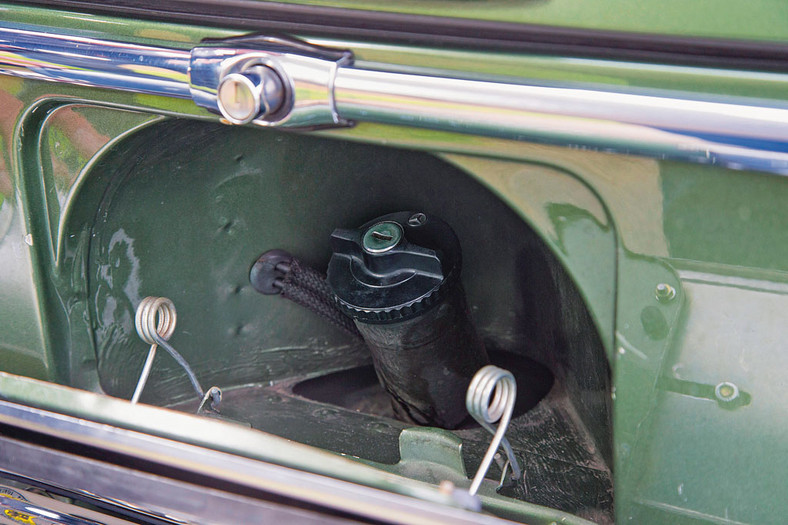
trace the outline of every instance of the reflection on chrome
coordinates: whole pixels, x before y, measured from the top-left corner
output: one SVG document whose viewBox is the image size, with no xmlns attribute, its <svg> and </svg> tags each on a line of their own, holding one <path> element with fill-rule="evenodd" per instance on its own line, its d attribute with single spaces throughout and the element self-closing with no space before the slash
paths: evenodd
<svg viewBox="0 0 788 525">
<path fill-rule="evenodd" d="M 61 499 L 57 499 L 44 490 L 21 483 L 0 478 L 0 517 L 5 518 L 4 522 L 34 525 L 127 525 L 131 522 L 93 510 L 71 504 Z"/>
<path fill-rule="evenodd" d="M 188 83 L 189 52 L 179 50 L 100 40 L 6 27 L 1 27 L 0 32 L 0 73 L 35 79 L 183 98 L 190 98 Z"/>
<path fill-rule="evenodd" d="M 295 42 L 284 49 L 280 40 L 266 47 L 266 39 L 258 37 L 256 47 L 233 48 L 238 40 L 198 47 L 189 52 L 179 50 L 60 35 L 0 25 L 0 74 L 181 98 L 193 98 L 197 104 L 218 114 L 216 91 L 229 63 L 246 57 L 273 68 L 285 81 L 285 105 L 273 115 L 252 120 L 256 125 L 290 127 L 342 125 L 349 121 L 366 121 L 521 140 L 566 145 L 570 147 L 629 154 L 788 174 L 788 106 L 782 101 L 741 98 L 697 99 L 698 95 L 679 92 L 659 93 L 621 93 L 568 84 L 560 87 L 481 81 L 353 68 L 351 54 Z"/>
<path fill-rule="evenodd" d="M 568 145 L 573 147 L 691 161 L 742 169 L 751 169 L 788 174 L 788 107 L 757 106 L 749 99 L 737 103 L 681 99 L 678 94 L 672 97 L 607 92 L 566 87 L 561 88 L 498 83 L 342 68 L 337 76 L 334 95 L 339 113 L 346 118 Z"/>
</svg>

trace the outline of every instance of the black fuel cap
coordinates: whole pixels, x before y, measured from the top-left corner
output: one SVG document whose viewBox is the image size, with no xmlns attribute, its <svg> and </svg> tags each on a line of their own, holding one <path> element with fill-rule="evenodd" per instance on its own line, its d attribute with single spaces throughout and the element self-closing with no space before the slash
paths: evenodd
<svg viewBox="0 0 788 525">
<path fill-rule="evenodd" d="M 336 229 L 331 236 L 333 253 L 328 268 L 328 282 L 340 306 L 360 322 L 382 323 L 395 322 L 416 316 L 438 302 L 459 278 L 461 263 L 461 252 L 458 239 L 450 226 L 437 217 L 423 213 L 403 211 L 379 217 L 354 230 Z"/>
</svg>

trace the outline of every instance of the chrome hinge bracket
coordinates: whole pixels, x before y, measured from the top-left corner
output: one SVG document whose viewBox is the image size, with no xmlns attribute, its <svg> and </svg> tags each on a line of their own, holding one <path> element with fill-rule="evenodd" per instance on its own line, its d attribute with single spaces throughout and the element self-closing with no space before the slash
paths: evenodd
<svg viewBox="0 0 788 525">
<path fill-rule="evenodd" d="M 206 40 L 191 51 L 189 74 L 191 95 L 196 104 L 224 117 L 225 121 L 235 124 L 252 123 L 263 126 L 313 129 L 323 127 L 348 126 L 352 123 L 342 118 L 337 111 L 334 94 L 334 84 L 338 68 L 353 65 L 353 55 L 350 51 L 319 47 L 291 38 L 253 35 L 221 40 Z"/>
</svg>

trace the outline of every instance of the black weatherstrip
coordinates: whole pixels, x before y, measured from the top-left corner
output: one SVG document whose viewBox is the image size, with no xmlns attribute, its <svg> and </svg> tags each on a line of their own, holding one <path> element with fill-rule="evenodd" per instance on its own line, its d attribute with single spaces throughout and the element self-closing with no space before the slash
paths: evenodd
<svg viewBox="0 0 788 525">
<path fill-rule="evenodd" d="M 24 4 L 70 9 L 99 14 L 214 26 L 262 32 L 271 31 L 305 35 L 368 40 L 420 46 L 437 46 L 490 51 L 526 52 L 539 54 L 715 67 L 734 69 L 788 72 L 788 43 L 747 41 L 591 30 L 443 17 L 388 13 L 372 11 L 264 2 L 256 0 L 117 0 L 110 2 L 83 0 L 32 0 Z"/>
</svg>

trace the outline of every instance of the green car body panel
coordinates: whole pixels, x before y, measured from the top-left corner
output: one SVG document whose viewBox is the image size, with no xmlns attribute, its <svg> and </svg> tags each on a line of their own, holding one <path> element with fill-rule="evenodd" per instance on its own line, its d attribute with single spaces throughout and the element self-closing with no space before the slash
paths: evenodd
<svg viewBox="0 0 788 525">
<path fill-rule="evenodd" d="M 221 125 L 218 117 L 186 100 L 0 75 L 0 398 L 11 401 L 425 498 L 405 477 L 429 478 L 417 441 L 429 441 L 436 466 L 456 461 L 451 433 L 400 435 L 400 471 L 383 461 L 355 461 L 322 450 L 319 427 L 304 447 L 258 431 L 116 399 L 130 397 L 147 349 L 133 331 L 133 308 L 118 299 L 160 294 L 174 299 L 181 319 L 172 341 L 208 380 L 238 386 L 341 369 L 364 358 L 359 349 L 348 350 L 346 339 L 292 304 L 264 304 L 248 283 L 249 264 L 265 249 L 283 246 L 318 267 L 327 263 L 331 230 L 360 224 L 380 210 L 419 206 L 437 208 L 465 238 L 471 272 L 463 278 L 481 332 L 501 330 L 519 341 L 534 335 L 517 327 L 529 323 L 577 325 L 560 337 L 576 367 L 595 350 L 611 369 L 612 421 L 580 418 L 614 482 L 617 523 L 780 523 L 788 511 L 783 493 L 788 480 L 787 355 L 788 323 L 788 179 L 781 175 L 520 141 L 375 123 L 300 133 Z M 524 80 L 757 98 L 788 105 L 788 74 L 507 52 L 415 46 L 295 34 L 320 46 L 352 50 L 358 65 L 468 77 Z M 788 41 L 788 6 L 764 0 L 756 3 L 606 2 L 604 8 L 588 2 L 308 2 L 304 4 L 582 28 L 779 42 Z M 2 19 L 49 32 L 189 50 L 204 39 L 242 35 L 242 30 L 2 5 Z M 483 503 L 495 514 L 532 523 L 583 522 L 580 518 L 525 502 L 487 496 Z M 188 387 L 174 363 L 155 369 L 143 403 L 174 406 L 188 399 Z M 573 385 L 571 376 L 563 379 L 588 414 L 605 414 L 604 386 Z M 524 293 L 532 306 L 519 315 L 510 308 Z M 512 263 L 530 253 L 544 268 Z M 374 455 L 374 444 L 359 444 L 359 456 Z M 556 289 L 545 286 L 539 275 L 554 275 Z M 567 319 L 564 312 L 587 311 L 587 318 Z M 557 313 L 534 318 L 543 303 Z M 739 390 L 732 402 L 724 384 Z"/>
</svg>

